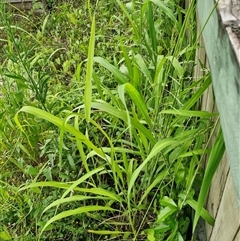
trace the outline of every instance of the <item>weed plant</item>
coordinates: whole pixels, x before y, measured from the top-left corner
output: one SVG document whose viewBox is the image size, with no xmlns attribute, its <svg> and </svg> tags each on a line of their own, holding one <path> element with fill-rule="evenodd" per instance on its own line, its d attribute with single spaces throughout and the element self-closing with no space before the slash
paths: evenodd
<svg viewBox="0 0 240 241">
<path fill-rule="evenodd" d="M 195 191 L 200 189 L 203 175 L 201 168 L 204 155 L 209 152 L 204 146 L 207 134 L 215 127 L 210 118 L 216 114 L 198 110 L 199 99 L 212 81 L 208 72 L 198 80 L 192 79 L 197 41 L 194 0 L 188 10 L 182 8 L 180 2 L 175 0 L 163 1 L 122 1 L 118 0 L 100 1 L 78 1 L 55 4 L 50 14 L 38 16 L 17 12 L 10 14 L 1 6 L 1 104 L 0 139 L 1 143 L 0 178 L 0 237 L 4 240 L 139 240 L 193 240 L 192 234 L 200 215 L 213 226 L 214 220 L 202 206 L 212 174 L 204 182 L 205 188 L 201 194 L 202 199 L 198 202 Z M 220 160 L 224 150 L 221 135 L 210 156 L 213 161 Z M 207 170 L 208 174 L 215 169 L 216 165 Z M 194 224 L 192 210 L 196 210 Z"/>
</svg>

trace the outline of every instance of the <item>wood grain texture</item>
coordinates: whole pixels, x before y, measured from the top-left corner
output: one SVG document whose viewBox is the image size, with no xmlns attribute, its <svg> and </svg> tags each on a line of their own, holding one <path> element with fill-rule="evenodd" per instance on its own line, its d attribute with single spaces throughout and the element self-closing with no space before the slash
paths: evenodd
<svg viewBox="0 0 240 241">
<path fill-rule="evenodd" d="M 229 173 L 225 187 L 222 197 L 222 199 L 218 210 L 214 227 L 212 232 L 211 235 L 208 240 L 211 241 L 233 241 L 239 228 L 239 220 L 240 214 L 235 194 L 233 191 L 233 183 L 231 174 L 229 171 Z"/>
<path fill-rule="evenodd" d="M 210 213 L 216 220 L 215 226 L 213 227 L 207 224 L 206 225 L 207 236 L 207 240 L 211 240 L 210 238 L 212 234 L 213 230 L 220 228 L 216 226 L 217 224 L 218 214 L 219 210 L 222 200 L 223 194 L 227 184 L 226 183 L 229 172 L 229 165 L 228 163 L 226 154 L 225 154 L 213 178 L 212 183 L 210 188 L 206 205 L 206 208 Z M 233 188 L 229 191 L 235 195 L 235 193 L 234 188 Z M 224 223 L 224 227 L 228 227 L 229 223 Z M 221 214 L 224 215 L 224 213 Z"/>
<path fill-rule="evenodd" d="M 237 231 L 237 233 L 234 239 L 234 241 L 239 241 L 240 239 L 240 227 Z"/>
<path fill-rule="evenodd" d="M 240 1 L 238 0 L 219 0 L 217 7 L 218 8 L 219 18 L 220 18 L 222 23 L 222 27 L 226 29 L 227 32 L 233 49 L 236 55 L 237 60 L 240 65 Z"/>
</svg>

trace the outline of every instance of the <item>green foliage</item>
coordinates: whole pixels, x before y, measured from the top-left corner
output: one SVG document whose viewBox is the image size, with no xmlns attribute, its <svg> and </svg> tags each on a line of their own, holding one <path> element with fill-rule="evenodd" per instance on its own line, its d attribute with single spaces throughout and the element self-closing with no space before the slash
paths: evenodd
<svg viewBox="0 0 240 241">
<path fill-rule="evenodd" d="M 1 239 L 32 240 L 174 240 L 190 240 L 200 215 L 211 225 L 215 222 L 203 206 L 211 177 L 211 171 L 215 169 L 224 149 L 221 137 L 217 142 L 211 153 L 211 161 L 204 178 L 198 202 L 195 190 L 200 188 L 202 179 L 201 164 L 203 156 L 210 151 L 203 148 L 205 138 L 213 126 L 211 118 L 217 114 L 198 111 L 199 100 L 211 82 L 209 72 L 199 80 L 192 80 L 196 46 L 194 0 L 187 12 L 178 5 L 179 1 L 118 1 L 103 1 L 67 2 L 47 1 L 55 5 L 50 15 L 37 16 L 20 15 L 21 21 L 16 21 L 15 15 L 1 11 L 1 35 L 2 42 L 1 69 L 2 83 L 0 134 L 1 147 L 0 174 L 0 207 L 5 212 L 0 211 L 0 235 Z M 196 215 L 192 226 L 192 210 L 196 210 Z"/>
</svg>

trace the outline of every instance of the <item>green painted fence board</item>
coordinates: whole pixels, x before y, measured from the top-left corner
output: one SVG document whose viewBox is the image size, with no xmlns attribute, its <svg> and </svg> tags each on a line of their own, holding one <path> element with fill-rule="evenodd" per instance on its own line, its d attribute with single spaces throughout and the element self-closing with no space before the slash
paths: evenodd
<svg viewBox="0 0 240 241">
<path fill-rule="evenodd" d="M 203 32 L 203 37 L 205 44 L 206 51 L 208 56 L 210 66 L 215 97 L 220 116 L 221 124 L 226 145 L 227 154 L 233 179 L 237 200 L 240 208 L 240 122 L 239 124 L 240 116 L 240 69 L 238 60 L 239 58 L 238 54 L 233 49 L 226 30 L 223 26 L 216 9 L 212 12 L 215 6 L 215 0 L 199 0 L 197 7 L 200 23 L 203 27 L 208 19 L 208 21 Z"/>
</svg>

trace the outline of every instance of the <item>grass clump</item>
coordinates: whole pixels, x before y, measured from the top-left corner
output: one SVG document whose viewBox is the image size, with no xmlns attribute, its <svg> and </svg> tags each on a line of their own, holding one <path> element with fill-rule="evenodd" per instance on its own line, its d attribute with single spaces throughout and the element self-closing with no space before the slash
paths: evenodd
<svg viewBox="0 0 240 241">
<path fill-rule="evenodd" d="M 1 201 L 4 212 L 0 211 L 1 236 L 8 240 L 150 240 L 190 240 L 192 236 L 192 209 L 197 209 L 195 189 L 200 188 L 202 176 L 201 165 L 202 157 L 206 152 L 203 146 L 207 133 L 214 127 L 211 118 L 214 114 L 198 111 L 197 107 L 201 96 L 211 82 L 209 73 L 196 81 L 192 79 L 197 38 L 194 17 L 194 0 L 187 12 L 181 6 L 180 1 L 118 1 L 87 1 L 83 3 L 71 2 L 55 4 L 50 14 L 45 16 L 20 15 L 21 21 L 15 21 L 16 14 L 5 13 L 2 5 L 1 32 L 2 37 L 1 74 L 2 78 L 1 117 Z M 212 225 L 214 221 L 204 208 L 197 213 Z"/>
</svg>

